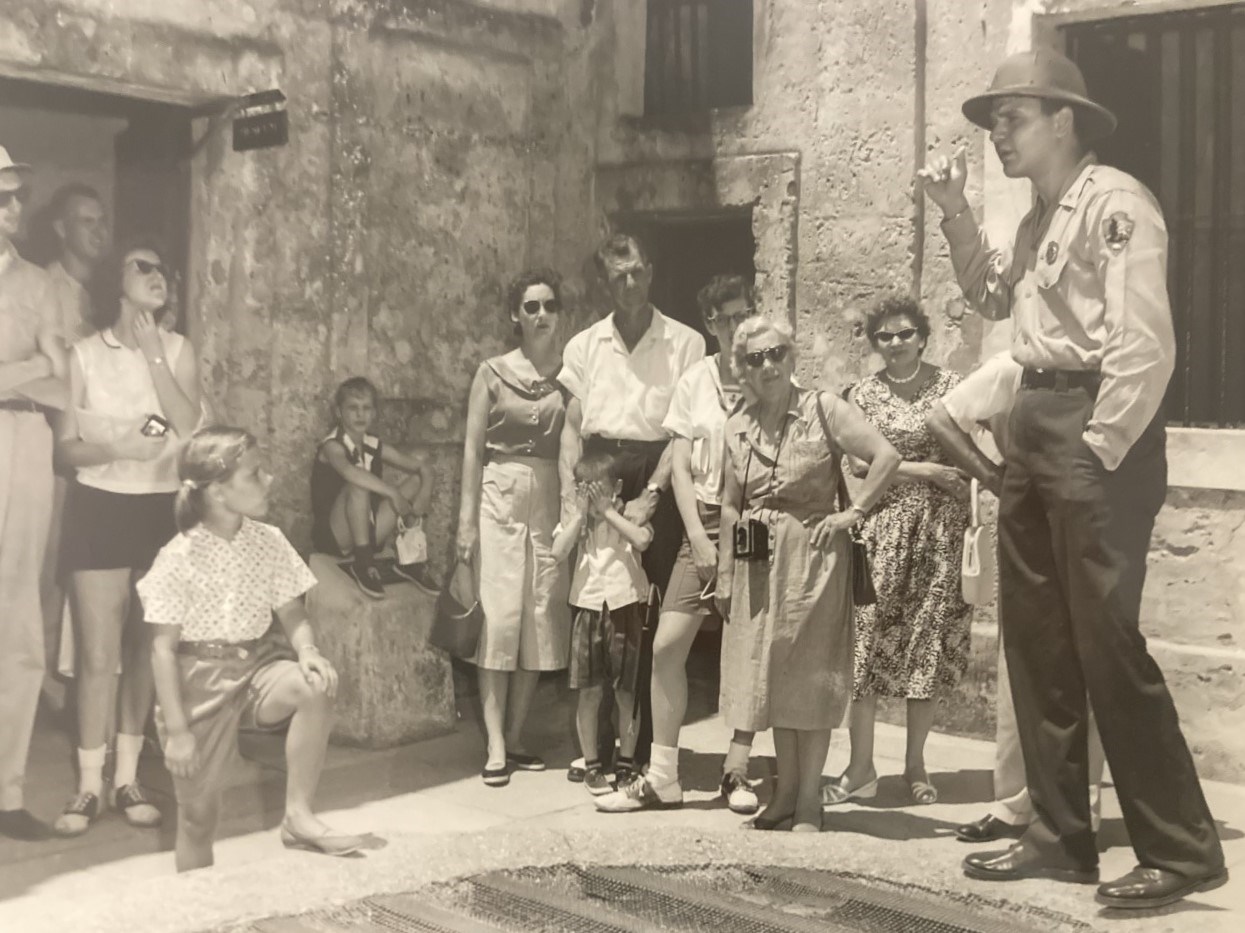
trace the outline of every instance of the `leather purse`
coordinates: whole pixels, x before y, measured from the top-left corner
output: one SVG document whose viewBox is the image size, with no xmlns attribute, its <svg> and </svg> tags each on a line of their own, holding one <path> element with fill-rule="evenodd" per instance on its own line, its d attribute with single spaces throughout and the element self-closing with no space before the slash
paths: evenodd
<svg viewBox="0 0 1245 933">
<path fill-rule="evenodd" d="M 980 522 L 979 483 L 974 478 L 971 482 L 971 521 L 964 534 L 961 569 L 962 594 L 964 601 L 970 605 L 979 606 L 989 604 L 995 597 L 996 564 L 994 546 L 988 527 Z"/>
<path fill-rule="evenodd" d="M 850 531 L 849 566 L 853 602 L 857 607 L 876 604 L 877 596 L 873 581 L 871 564 L 866 545 L 857 526 L 853 526 Z M 832 454 L 836 455 L 837 491 L 839 511 L 845 511 L 852 506 L 842 468 L 841 452 L 834 447 L 828 422 L 822 405 L 820 392 L 816 398 L 816 405 L 823 432 Z"/>
<path fill-rule="evenodd" d="M 475 593 L 474 578 L 470 564 L 456 559 L 447 576 L 436 602 L 434 619 L 428 638 L 429 644 L 446 651 L 452 656 L 462 659 L 471 659 L 476 653 L 485 615 Z"/>
</svg>

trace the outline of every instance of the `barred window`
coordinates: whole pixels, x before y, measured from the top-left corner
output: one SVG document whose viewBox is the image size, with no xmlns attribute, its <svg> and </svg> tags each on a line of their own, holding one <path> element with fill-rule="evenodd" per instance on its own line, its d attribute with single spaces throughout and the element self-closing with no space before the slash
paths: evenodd
<svg viewBox="0 0 1245 933">
<path fill-rule="evenodd" d="M 1134 174 L 1154 192 L 1162 204 L 1169 232 L 1169 289 L 1177 339 L 1177 365 L 1165 402 L 1170 423 L 1204 427 L 1245 427 L 1245 3 L 1179 13 L 1144 15 L 1066 26 L 1067 51 L 1084 71 L 1091 96 L 1115 112 L 1120 122 L 1115 135 L 1096 147 L 1102 161 Z"/>
<path fill-rule="evenodd" d="M 718 107 L 752 104 L 753 0 L 648 0 L 645 70 L 645 115 L 695 113 Z"/>
</svg>

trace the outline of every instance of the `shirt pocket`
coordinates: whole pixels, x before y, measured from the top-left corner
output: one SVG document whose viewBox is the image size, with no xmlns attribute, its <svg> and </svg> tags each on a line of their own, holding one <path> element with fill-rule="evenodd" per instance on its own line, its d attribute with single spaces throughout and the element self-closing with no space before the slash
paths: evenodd
<svg viewBox="0 0 1245 933">
<path fill-rule="evenodd" d="M 1046 290 L 1054 288 L 1061 278 L 1069 260 L 1071 252 L 1071 235 L 1072 225 L 1069 224 L 1063 236 L 1048 236 L 1039 246 L 1033 274 L 1035 283 L 1038 288 Z"/>
</svg>

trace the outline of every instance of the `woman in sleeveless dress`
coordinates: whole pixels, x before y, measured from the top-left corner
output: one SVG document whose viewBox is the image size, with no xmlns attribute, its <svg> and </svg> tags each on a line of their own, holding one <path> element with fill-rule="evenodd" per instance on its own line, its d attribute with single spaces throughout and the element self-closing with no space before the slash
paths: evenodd
<svg viewBox="0 0 1245 933">
<path fill-rule="evenodd" d="M 457 544 L 458 559 L 474 564 L 485 619 L 476 657 L 489 754 L 481 777 L 487 785 L 501 786 L 509 782 L 510 769 L 544 770 L 545 761 L 525 750 L 521 732 L 542 670 L 560 670 L 567 665 L 570 623 L 567 570 L 552 556 L 553 533 L 559 518 L 560 488 L 557 467 L 560 436 L 565 417 L 565 396 L 554 378 L 562 365 L 557 335 L 562 307 L 556 273 L 537 269 L 521 274 L 508 288 L 506 312 L 519 338 L 518 348 L 480 364 L 473 382 L 467 419 Z"/>
</svg>

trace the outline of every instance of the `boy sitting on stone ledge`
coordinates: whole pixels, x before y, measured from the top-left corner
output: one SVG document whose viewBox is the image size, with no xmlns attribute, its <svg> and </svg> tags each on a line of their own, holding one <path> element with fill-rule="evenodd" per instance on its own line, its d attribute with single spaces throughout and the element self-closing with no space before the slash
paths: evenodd
<svg viewBox="0 0 1245 933">
<path fill-rule="evenodd" d="M 352 377 L 338 386 L 333 399 L 337 422 L 334 431 L 320 442 L 312 465 L 311 492 L 313 518 L 312 539 L 314 550 L 349 559 L 341 565 L 365 595 L 378 600 L 384 597 L 384 584 L 407 581 L 434 595 L 439 588 L 429 575 L 425 561 L 382 563 L 376 559 L 377 550 L 393 544 L 400 531 L 417 526 L 427 512 L 431 496 L 431 472 L 426 451 L 405 452 L 386 445 L 370 432 L 377 414 L 379 395 L 374 385 L 365 377 Z M 385 465 L 406 472 L 406 477 L 395 485 L 385 479 Z"/>
</svg>

